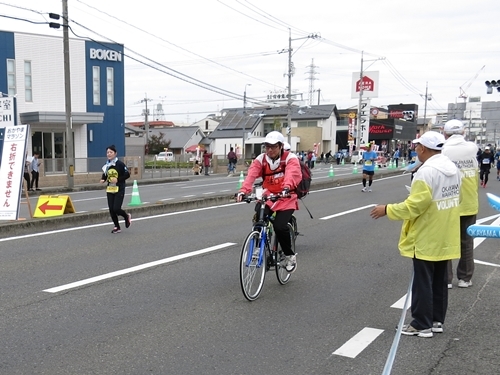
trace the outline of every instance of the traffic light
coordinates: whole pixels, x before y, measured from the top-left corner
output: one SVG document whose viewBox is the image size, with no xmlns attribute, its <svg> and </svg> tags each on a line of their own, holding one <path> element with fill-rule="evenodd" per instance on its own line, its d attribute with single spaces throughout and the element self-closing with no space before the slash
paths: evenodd
<svg viewBox="0 0 500 375">
<path fill-rule="evenodd" d="M 487 86 L 487 94 L 492 94 L 494 86 L 496 88 L 499 93 L 500 91 L 500 80 L 492 80 L 490 81 L 485 81 L 485 85 Z"/>
<path fill-rule="evenodd" d="M 402 112 L 403 114 L 403 119 L 409 121 L 413 121 L 414 117 L 414 111 L 404 111 Z"/>
</svg>

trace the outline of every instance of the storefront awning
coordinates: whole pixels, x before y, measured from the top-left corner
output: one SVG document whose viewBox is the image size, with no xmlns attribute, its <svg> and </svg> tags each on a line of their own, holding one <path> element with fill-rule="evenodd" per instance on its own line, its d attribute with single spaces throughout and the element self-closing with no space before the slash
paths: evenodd
<svg viewBox="0 0 500 375">
<path fill-rule="evenodd" d="M 42 124 L 66 124 L 66 113 L 64 112 L 34 111 L 36 112 L 25 112 L 20 114 L 21 124 L 37 125 Z M 103 123 L 104 113 L 74 112 L 72 114 L 72 125 L 81 125 L 88 124 Z"/>
</svg>

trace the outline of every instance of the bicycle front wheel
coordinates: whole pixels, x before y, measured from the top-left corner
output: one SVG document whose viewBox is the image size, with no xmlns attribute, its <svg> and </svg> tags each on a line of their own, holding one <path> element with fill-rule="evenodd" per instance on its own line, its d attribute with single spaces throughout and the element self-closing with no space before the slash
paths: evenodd
<svg viewBox="0 0 500 375">
<path fill-rule="evenodd" d="M 277 236 L 275 236 L 274 250 L 275 249 L 274 255 L 276 258 L 276 264 L 275 269 L 277 278 L 280 284 L 284 285 L 289 282 L 291 275 L 286 269 L 286 260 L 285 255 L 282 250 L 277 239 Z M 294 254 L 295 252 L 295 234 L 294 230 L 295 230 L 294 226 L 290 223 L 288 223 L 289 234 L 291 239 L 291 248 Z"/>
<path fill-rule="evenodd" d="M 263 243 L 261 249 L 260 233 L 257 231 L 252 231 L 247 237 L 243 245 L 240 260 L 240 282 L 243 294 L 247 300 L 252 301 L 258 298 L 263 288 L 266 270 L 266 253 Z"/>
</svg>

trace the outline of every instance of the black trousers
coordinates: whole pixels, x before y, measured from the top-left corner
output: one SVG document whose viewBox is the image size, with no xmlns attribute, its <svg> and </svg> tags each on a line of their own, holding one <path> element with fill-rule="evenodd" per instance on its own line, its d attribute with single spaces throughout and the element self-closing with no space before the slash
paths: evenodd
<svg viewBox="0 0 500 375">
<path fill-rule="evenodd" d="M 274 220 L 272 221 L 275 234 L 280 245 L 285 255 L 294 255 L 291 246 L 291 239 L 288 224 L 293 214 L 294 210 L 290 209 L 291 210 L 277 211 Z M 272 215 L 273 212 L 266 204 L 265 209 L 265 215 L 268 216 Z M 260 210 L 260 206 L 258 203 L 256 206 L 256 211 Z"/>
<path fill-rule="evenodd" d="M 32 178 L 31 185 L 31 189 L 33 189 L 33 187 L 38 188 L 39 174 L 39 172 L 37 171 L 32 171 Z"/>
<path fill-rule="evenodd" d="M 29 172 L 24 172 L 24 179 L 26 180 L 27 184 L 27 190 L 31 189 L 30 180 L 30 176 Z"/>
<path fill-rule="evenodd" d="M 413 258 L 414 276 L 412 287 L 412 304 L 411 309 L 413 321 L 410 323 L 413 327 L 420 330 L 431 328 L 434 322 L 439 322 L 444 323 L 446 315 L 448 304 L 447 271 L 448 260 L 440 261 L 427 261 Z"/>
<path fill-rule="evenodd" d="M 123 203 L 125 193 L 125 189 L 121 189 L 116 193 L 107 193 L 107 199 L 109 212 L 113 222 L 116 228 L 120 228 L 118 217 L 118 215 L 122 216 L 126 220 L 128 219 L 127 214 L 121 207 Z"/>
<path fill-rule="evenodd" d="M 490 169 L 485 169 L 481 168 L 480 171 L 480 181 L 482 181 L 482 183 L 484 179 L 484 185 L 485 184 L 487 184 L 488 180 L 489 172 L 490 174 Z"/>
</svg>

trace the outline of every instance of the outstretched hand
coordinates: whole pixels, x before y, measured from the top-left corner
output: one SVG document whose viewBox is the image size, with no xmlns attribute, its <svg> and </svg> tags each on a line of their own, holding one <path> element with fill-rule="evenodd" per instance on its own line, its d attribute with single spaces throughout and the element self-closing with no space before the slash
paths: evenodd
<svg viewBox="0 0 500 375">
<path fill-rule="evenodd" d="M 377 219 L 386 215 L 386 205 L 376 205 L 378 206 L 374 207 L 370 213 L 370 215 L 373 219 Z"/>
</svg>

